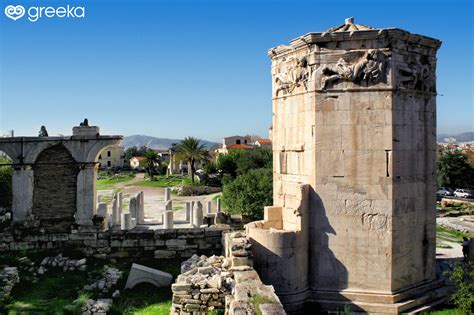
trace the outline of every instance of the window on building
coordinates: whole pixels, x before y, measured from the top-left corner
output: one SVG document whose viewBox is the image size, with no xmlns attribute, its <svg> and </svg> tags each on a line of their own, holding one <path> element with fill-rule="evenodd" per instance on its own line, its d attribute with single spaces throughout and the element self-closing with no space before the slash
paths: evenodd
<svg viewBox="0 0 474 315">
<path fill-rule="evenodd" d="M 236 140 L 236 144 L 241 144 L 241 140 Z"/>
<path fill-rule="evenodd" d="M 247 140 L 244 140 L 244 143 L 247 144 Z"/>
<path fill-rule="evenodd" d="M 110 157 L 111 157 L 111 151 L 107 151 L 107 156 Z"/>
<path fill-rule="evenodd" d="M 111 161 L 107 161 L 107 166 L 110 167 L 111 167 Z"/>
<path fill-rule="evenodd" d="M 100 159 L 98 160 L 102 159 L 102 157 L 100 154 L 98 159 Z"/>
</svg>

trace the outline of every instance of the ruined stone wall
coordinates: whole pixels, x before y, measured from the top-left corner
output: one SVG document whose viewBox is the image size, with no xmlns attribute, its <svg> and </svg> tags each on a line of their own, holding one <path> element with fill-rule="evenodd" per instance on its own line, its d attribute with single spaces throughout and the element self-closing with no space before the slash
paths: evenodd
<svg viewBox="0 0 474 315">
<path fill-rule="evenodd" d="M 67 149 L 61 145 L 55 145 L 43 151 L 38 157 L 33 168 L 34 180 L 33 203 L 32 213 L 35 219 L 40 221 L 40 226 L 51 232 L 65 232 L 69 230 L 71 225 L 74 221 L 74 215 L 76 211 L 77 176 L 79 172 L 79 167 Z"/>
<path fill-rule="evenodd" d="M 221 253 L 222 249 L 221 238 L 224 231 L 230 230 L 230 228 L 206 228 L 149 230 L 137 229 L 126 231 L 111 231 L 101 232 L 95 227 L 80 227 L 70 233 L 40 233 L 27 229 L 22 228 L 10 229 L 0 232 L 0 253 L 4 252 L 26 250 L 30 251 L 39 250 L 60 250 L 66 248 L 74 248 L 83 251 L 85 255 L 103 259 L 113 258 L 142 257 L 168 258 L 191 257 L 194 253 L 209 255 Z"/>
</svg>

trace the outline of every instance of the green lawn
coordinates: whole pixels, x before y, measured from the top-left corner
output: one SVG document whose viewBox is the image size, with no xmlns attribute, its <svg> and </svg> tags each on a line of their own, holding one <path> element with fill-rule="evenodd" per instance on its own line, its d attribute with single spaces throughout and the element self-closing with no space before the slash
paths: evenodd
<svg viewBox="0 0 474 315">
<path fill-rule="evenodd" d="M 90 297 L 86 294 L 79 294 L 84 285 L 89 283 L 87 274 L 82 272 L 66 272 L 56 269 L 52 269 L 42 276 L 37 284 L 24 281 L 16 285 L 12 293 L 12 298 L 8 303 L 3 311 L 0 304 L 0 314 L 16 315 L 25 314 L 54 314 L 80 314 L 80 305 L 70 306 L 75 299 L 85 300 Z M 108 314 L 169 314 L 172 294 L 170 288 L 157 288 L 149 284 L 141 284 L 130 290 L 123 290 L 127 278 L 131 263 L 122 261 L 113 266 L 123 271 L 123 276 L 117 285 L 121 293 L 120 298 L 114 302 L 113 306 Z M 179 274 L 181 260 L 160 260 L 150 259 L 139 263 L 171 274 L 175 277 Z M 96 274 L 102 269 L 105 262 L 96 260 L 88 259 L 88 270 Z M 0 261 L 6 263 L 15 261 L 14 256 L 0 256 Z M 40 261 L 44 255 L 39 255 L 34 261 Z M 26 255 L 33 259 L 32 255 Z"/>
<path fill-rule="evenodd" d="M 113 178 L 114 177 L 102 179 L 97 180 L 96 184 L 97 190 L 107 190 L 112 189 L 113 185 L 118 183 L 127 182 L 135 178 L 135 175 L 131 173 L 123 177 Z"/>
<path fill-rule="evenodd" d="M 157 187 L 165 188 L 168 187 L 172 187 L 184 184 L 185 185 L 192 185 L 191 179 L 189 177 L 175 176 L 169 176 L 168 178 L 165 176 L 155 176 L 153 181 L 141 181 L 133 184 L 136 186 Z"/>
<path fill-rule="evenodd" d="M 42 277 L 38 283 L 31 283 L 21 282 L 15 286 L 12 293 L 13 297 L 12 301 L 6 306 L 7 314 L 11 315 L 18 314 L 65 314 L 64 306 L 71 304 L 78 296 L 78 290 L 88 282 L 83 272 L 63 272 L 58 270 L 54 270 L 48 272 L 46 276 Z"/>
</svg>

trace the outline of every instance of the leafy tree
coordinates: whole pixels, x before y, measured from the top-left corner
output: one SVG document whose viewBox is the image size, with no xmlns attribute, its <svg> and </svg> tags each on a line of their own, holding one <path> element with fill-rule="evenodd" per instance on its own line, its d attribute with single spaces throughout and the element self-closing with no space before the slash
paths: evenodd
<svg viewBox="0 0 474 315">
<path fill-rule="evenodd" d="M 12 162 L 8 159 L 0 156 L 0 203 L 0 207 L 8 209 L 11 209 L 12 197 L 12 167 L 9 165 L 1 165 L 2 164 L 9 164 Z"/>
<path fill-rule="evenodd" d="M 238 176 L 236 179 L 225 184 L 223 190 L 223 203 L 229 214 L 240 214 L 249 216 L 256 219 L 260 219 L 263 218 L 263 210 L 264 206 L 271 205 L 273 204 L 273 200 L 272 196 L 273 192 L 272 187 L 272 169 L 253 169 L 255 170 L 250 170 L 245 174 Z"/>
<path fill-rule="evenodd" d="M 238 169 L 237 163 L 238 155 L 239 155 L 243 154 L 243 150 L 231 150 L 230 152 L 223 154 L 219 155 L 217 159 L 216 165 L 217 167 L 223 174 L 228 175 L 232 178 L 235 178 L 237 175 L 237 167 Z"/>
<path fill-rule="evenodd" d="M 201 144 L 199 139 L 192 137 L 187 137 L 179 143 L 176 147 L 177 153 L 177 157 L 182 160 L 187 162 L 190 166 L 190 170 L 191 180 L 194 185 L 195 175 L 196 170 L 195 167 L 195 163 L 199 161 L 205 161 L 208 156 L 204 148 L 204 144 Z"/>
<path fill-rule="evenodd" d="M 272 150 L 264 148 L 257 148 L 250 150 L 244 150 L 243 154 L 239 155 L 237 158 L 237 174 L 243 174 L 247 173 L 250 169 L 267 168 L 272 168 L 272 162 L 273 164 L 272 155 Z"/>
<path fill-rule="evenodd" d="M 217 163 L 214 161 L 208 161 L 207 163 L 203 165 L 203 169 L 206 173 L 207 174 L 214 174 L 218 172 L 218 170 Z"/>
<path fill-rule="evenodd" d="M 125 150 L 124 154 L 125 156 L 125 160 L 128 161 L 133 157 L 135 157 L 144 156 L 146 152 L 150 150 L 145 146 L 139 147 L 133 146 L 135 147 L 131 147 Z"/>
<path fill-rule="evenodd" d="M 219 155 L 217 162 L 217 167 L 224 175 L 228 175 L 232 178 L 234 178 L 238 175 L 246 174 L 249 170 L 263 168 L 272 168 L 272 152 L 270 149 L 258 148 L 250 150 L 232 149 L 227 153 Z"/>
<path fill-rule="evenodd" d="M 154 179 L 154 175 L 156 171 L 156 168 L 159 164 L 161 160 L 157 152 L 153 150 L 148 150 L 144 155 L 144 166 L 147 174 L 152 182 Z"/>
<path fill-rule="evenodd" d="M 438 158 L 437 168 L 437 172 L 438 182 L 439 186 L 444 186 L 456 188 L 463 188 L 470 187 L 474 186 L 474 169 L 468 164 L 467 157 L 463 153 L 459 152 L 443 151 L 445 152 L 441 152 Z"/>
</svg>

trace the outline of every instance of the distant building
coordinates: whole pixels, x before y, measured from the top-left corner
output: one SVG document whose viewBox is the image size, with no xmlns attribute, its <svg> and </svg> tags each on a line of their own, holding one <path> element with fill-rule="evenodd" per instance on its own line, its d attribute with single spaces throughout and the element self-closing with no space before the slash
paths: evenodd
<svg viewBox="0 0 474 315">
<path fill-rule="evenodd" d="M 223 154 L 227 153 L 231 149 L 238 149 L 249 150 L 257 148 L 272 148 L 272 141 L 269 139 L 263 139 L 253 140 L 251 136 L 233 136 L 224 138 L 223 139 L 222 147 L 215 150 L 216 154 Z"/>
<path fill-rule="evenodd" d="M 129 163 L 131 168 L 134 169 L 138 169 L 142 166 L 141 165 L 145 159 L 145 157 L 132 157 Z"/>
<path fill-rule="evenodd" d="M 223 141 L 223 148 L 226 148 L 233 145 L 238 145 L 242 144 L 244 145 L 251 144 L 252 140 L 251 136 L 240 136 L 236 135 L 238 136 L 233 136 L 224 138 Z"/>
<path fill-rule="evenodd" d="M 272 141 L 269 139 L 259 139 L 255 141 L 254 144 L 256 147 L 267 148 L 272 148 Z"/>
<path fill-rule="evenodd" d="M 99 156 L 98 160 L 99 164 L 99 169 L 122 168 L 123 168 L 125 160 L 125 151 L 123 146 L 113 146 L 107 148 L 103 150 Z"/>
</svg>

